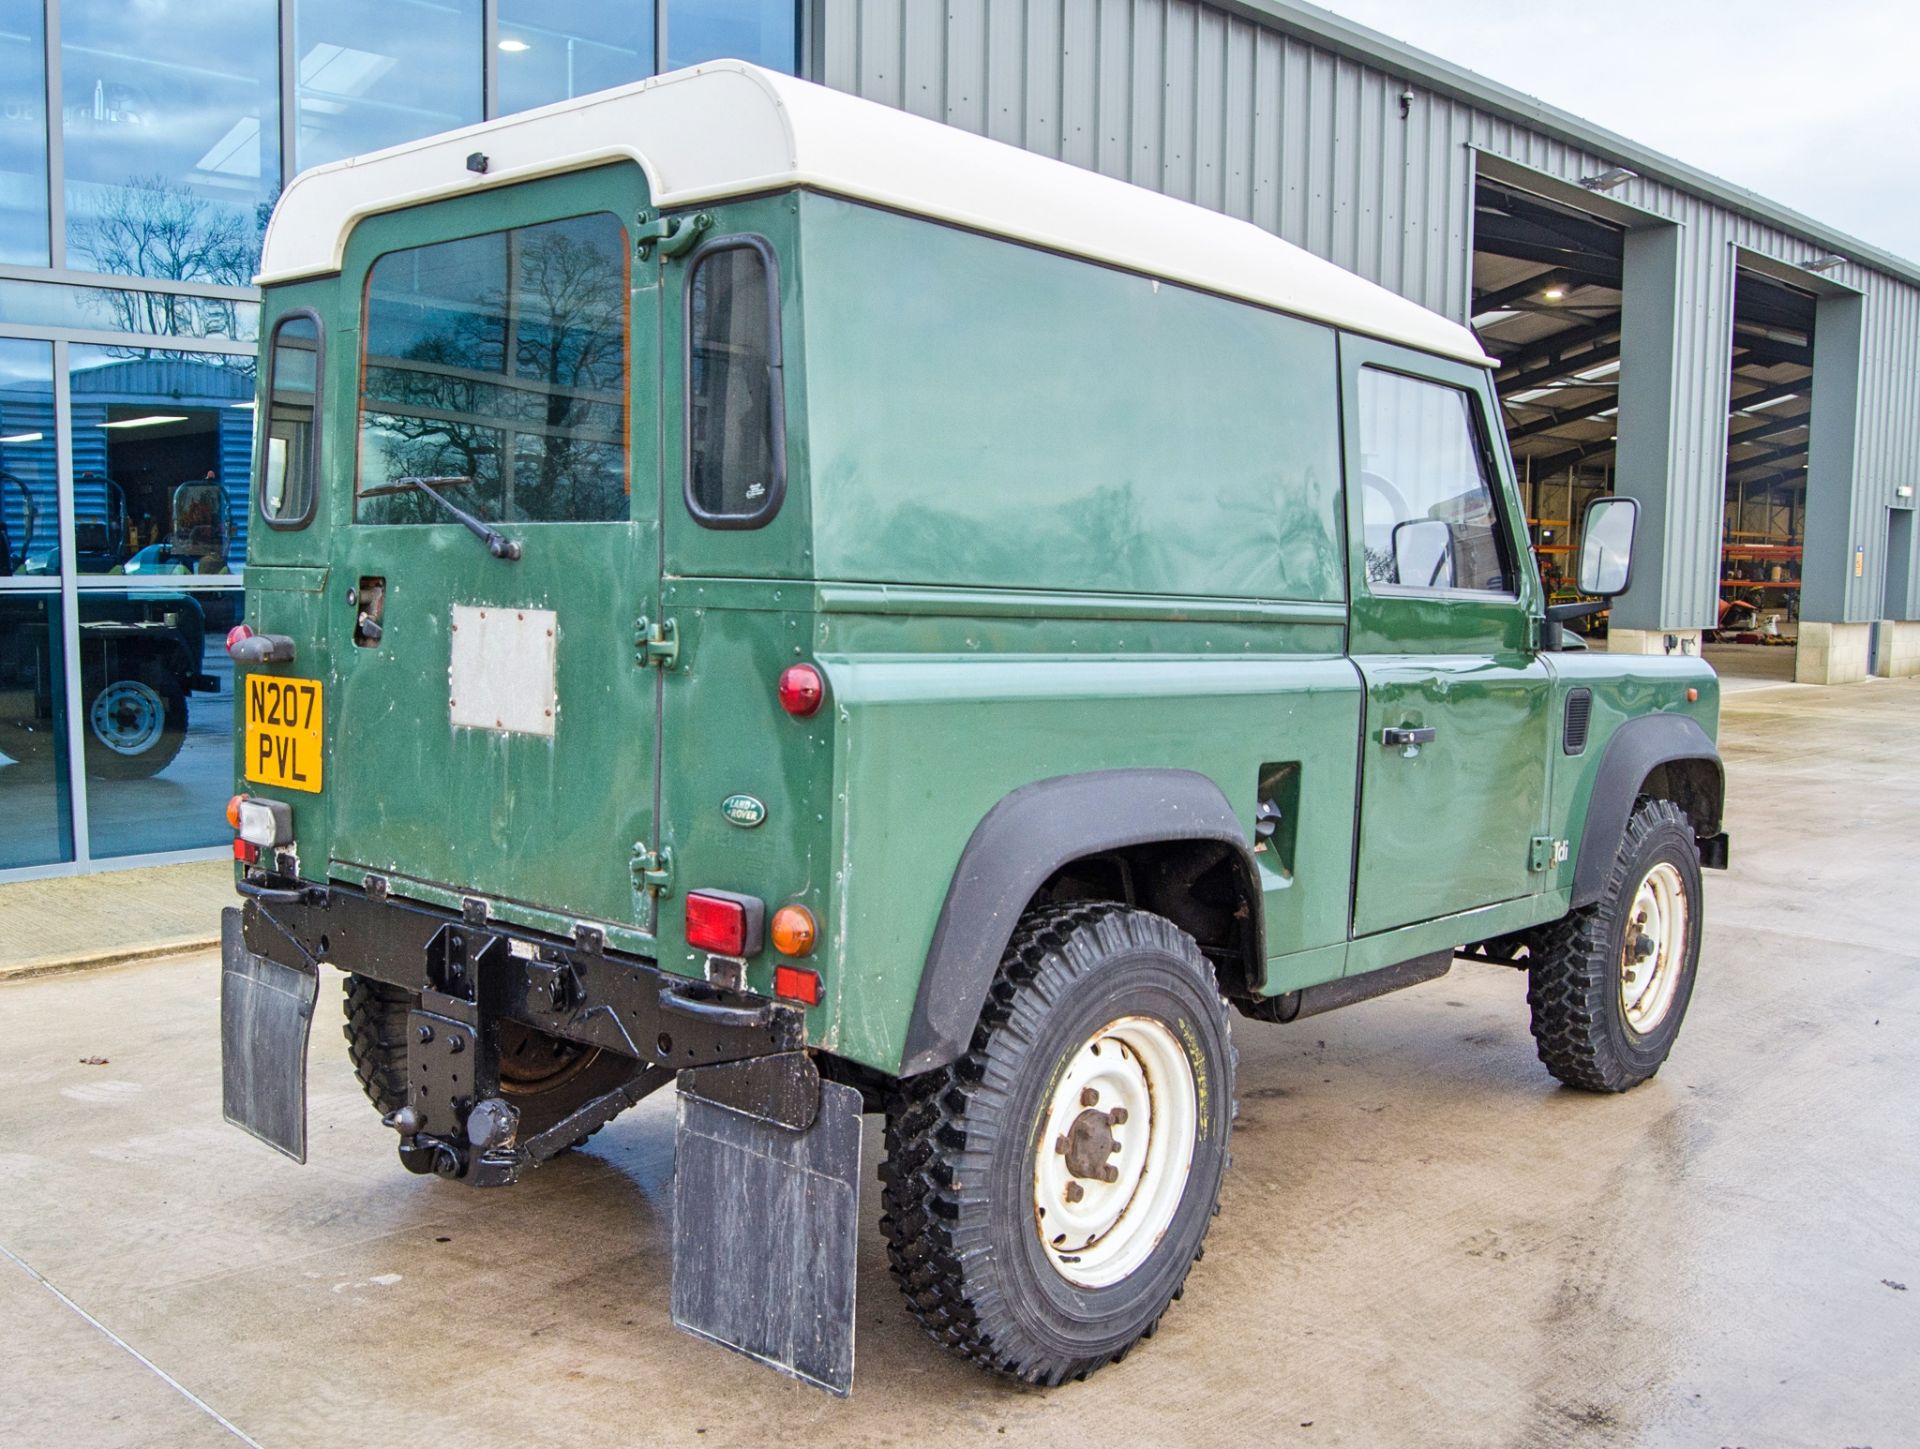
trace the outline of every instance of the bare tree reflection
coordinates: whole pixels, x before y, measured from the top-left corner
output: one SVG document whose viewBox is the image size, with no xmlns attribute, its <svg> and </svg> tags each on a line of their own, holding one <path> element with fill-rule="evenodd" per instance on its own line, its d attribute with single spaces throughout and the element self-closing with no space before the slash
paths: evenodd
<svg viewBox="0 0 1920 1449">
<path fill-rule="evenodd" d="M 396 358 L 368 355 L 363 402 L 363 489 L 402 475 L 470 477 L 461 491 L 461 505 L 489 519 L 544 520 L 607 519 L 625 517 L 625 234 L 604 214 L 500 235 L 501 246 L 511 246 L 511 283 L 462 298 L 424 302 L 445 317 L 433 330 L 416 333 Z M 422 495 L 409 491 L 362 499 L 361 518 L 386 522 L 436 522 L 444 516 Z M 424 300 L 382 278 L 382 268 L 411 254 L 396 252 L 375 266 L 368 336 Z"/>
</svg>

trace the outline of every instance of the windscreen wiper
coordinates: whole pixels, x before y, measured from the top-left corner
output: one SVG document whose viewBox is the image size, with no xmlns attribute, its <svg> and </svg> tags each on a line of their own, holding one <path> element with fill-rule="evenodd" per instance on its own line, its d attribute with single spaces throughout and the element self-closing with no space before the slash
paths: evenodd
<svg viewBox="0 0 1920 1449">
<path fill-rule="evenodd" d="M 482 520 L 462 509 L 438 491 L 435 486 L 470 485 L 476 481 L 469 475 L 430 475 L 426 476 L 407 476 L 393 479 L 383 486 L 362 490 L 360 497 L 365 497 L 413 489 L 425 494 L 484 543 L 493 557 L 508 560 L 518 560 L 522 554 L 521 543 L 505 536 Z"/>
</svg>

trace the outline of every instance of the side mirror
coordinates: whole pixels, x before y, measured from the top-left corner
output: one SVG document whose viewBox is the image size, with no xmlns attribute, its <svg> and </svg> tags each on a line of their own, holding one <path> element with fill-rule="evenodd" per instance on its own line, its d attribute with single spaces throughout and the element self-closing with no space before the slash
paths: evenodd
<svg viewBox="0 0 1920 1449">
<path fill-rule="evenodd" d="M 1451 525 L 1441 519 L 1412 519 L 1398 522 L 1392 530 L 1391 544 L 1395 567 L 1395 579 L 1400 585 L 1420 588 L 1451 588 L 1454 583 L 1453 536 Z"/>
<path fill-rule="evenodd" d="M 1625 592 L 1630 584 L 1633 542 L 1637 525 L 1638 503 L 1634 498 L 1607 496 L 1591 500 L 1584 513 L 1577 585 L 1582 594 L 1611 598 Z"/>
</svg>

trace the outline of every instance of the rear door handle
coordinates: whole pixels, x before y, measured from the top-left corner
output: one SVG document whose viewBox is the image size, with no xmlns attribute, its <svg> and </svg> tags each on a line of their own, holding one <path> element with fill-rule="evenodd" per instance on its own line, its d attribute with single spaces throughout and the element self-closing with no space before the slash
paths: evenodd
<svg viewBox="0 0 1920 1449">
<path fill-rule="evenodd" d="M 1438 735 L 1435 727 L 1385 727 L 1382 732 L 1382 744 L 1389 747 L 1418 746 L 1433 742 Z"/>
</svg>

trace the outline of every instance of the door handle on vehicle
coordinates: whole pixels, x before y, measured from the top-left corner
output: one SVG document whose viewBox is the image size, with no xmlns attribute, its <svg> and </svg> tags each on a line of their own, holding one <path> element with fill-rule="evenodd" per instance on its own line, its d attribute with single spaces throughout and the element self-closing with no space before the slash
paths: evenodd
<svg viewBox="0 0 1920 1449">
<path fill-rule="evenodd" d="M 1382 743 L 1389 747 L 1410 746 L 1414 747 L 1433 742 L 1438 735 L 1435 727 L 1385 727 L 1382 732 Z"/>
</svg>

